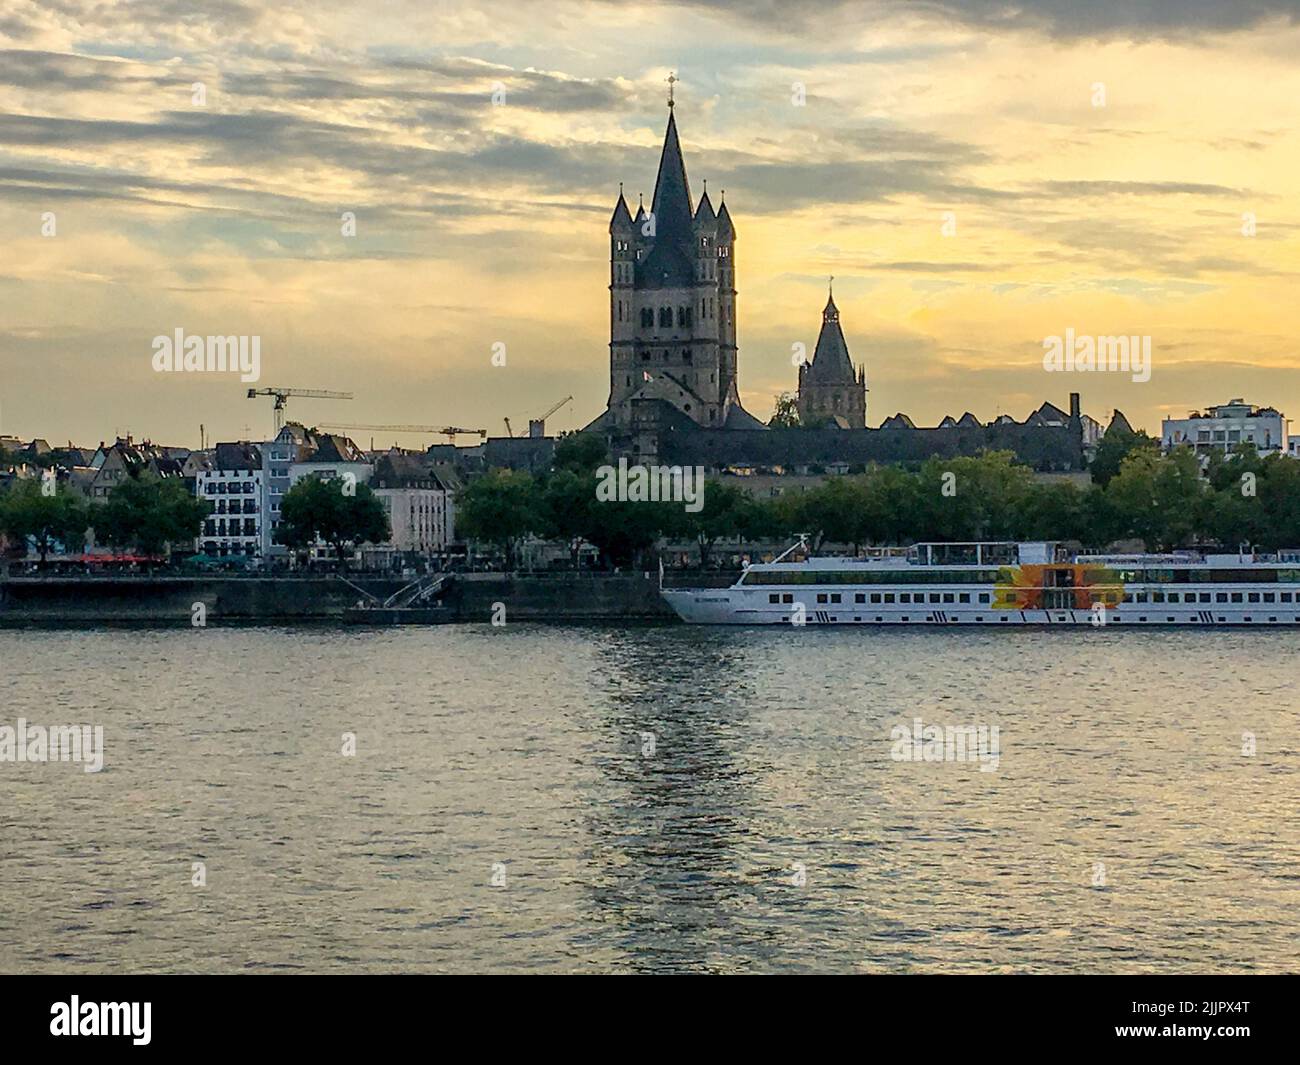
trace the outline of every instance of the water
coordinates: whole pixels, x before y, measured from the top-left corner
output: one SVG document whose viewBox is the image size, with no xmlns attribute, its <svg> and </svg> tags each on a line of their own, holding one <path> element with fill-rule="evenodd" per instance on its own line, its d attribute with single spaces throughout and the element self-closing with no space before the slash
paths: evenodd
<svg viewBox="0 0 1300 1065">
<path fill-rule="evenodd" d="M 98 775 L 71 764 L 0 764 L 0 970 L 25 972 L 540 971 L 1238 972 L 1295 970 L 1300 919 L 1297 633 L 1282 631 L 925 631 L 551 627 L 517 624 L 357 631 L 273 628 L 0 632 L 0 723 L 103 724 L 107 765 Z M 927 723 L 999 725 L 1001 758 L 993 773 L 971 763 L 895 762 L 889 728 L 918 715 Z M 207 887 L 192 887 L 192 862 L 206 863 Z M 356 757 L 341 755 L 345 732 L 356 733 Z M 1257 737 L 1254 757 L 1242 754 L 1244 732 Z"/>
</svg>

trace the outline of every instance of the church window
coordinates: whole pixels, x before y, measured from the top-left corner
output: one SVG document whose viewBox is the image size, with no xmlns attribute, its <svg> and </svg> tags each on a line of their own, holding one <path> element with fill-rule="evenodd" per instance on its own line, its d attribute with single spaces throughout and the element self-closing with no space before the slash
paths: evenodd
<svg viewBox="0 0 1300 1065">
<path fill-rule="evenodd" d="M 623 303 L 620 299 L 617 304 L 617 317 L 620 322 L 623 320 Z"/>
<path fill-rule="evenodd" d="M 642 361 L 650 361 L 650 352 L 647 350 L 643 350 L 641 353 L 641 357 Z"/>
<path fill-rule="evenodd" d="M 684 405 L 684 411 L 686 412 L 690 412 L 691 408 L 691 404 L 687 403 L 685 404 Z"/>
<path fill-rule="evenodd" d="M 659 311 L 659 327 L 671 327 L 673 319 L 671 307 L 661 307 Z"/>
<path fill-rule="evenodd" d="M 688 364 L 692 362 L 692 352 L 688 349 L 682 349 L 682 358 L 683 362 Z"/>
<path fill-rule="evenodd" d="M 654 323 L 654 313 L 652 308 L 642 308 L 641 313 L 641 326 L 647 328 L 652 327 Z"/>
<path fill-rule="evenodd" d="M 631 385 L 631 377 L 627 375 L 626 380 L 626 384 L 629 388 Z"/>
</svg>

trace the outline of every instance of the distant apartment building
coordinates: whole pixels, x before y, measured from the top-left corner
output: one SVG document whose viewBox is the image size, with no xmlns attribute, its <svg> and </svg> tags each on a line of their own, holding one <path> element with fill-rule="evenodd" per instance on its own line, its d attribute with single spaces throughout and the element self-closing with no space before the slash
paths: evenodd
<svg viewBox="0 0 1300 1065">
<path fill-rule="evenodd" d="M 369 457 L 347 436 L 308 432 L 304 433 L 304 445 L 297 460 L 289 463 L 288 485 L 290 489 L 302 479 L 311 478 L 325 481 L 350 480 L 357 485 L 368 485 L 375 468 Z M 318 540 L 312 551 L 312 556 L 322 561 L 334 558 L 333 550 Z M 277 505 L 274 522 L 279 523 L 279 505 L 283 500 L 278 497 L 273 500 Z"/>
<path fill-rule="evenodd" d="M 195 477 L 195 495 L 212 504 L 212 511 L 205 520 L 200 545 L 202 553 L 216 558 L 259 560 L 262 554 L 262 532 L 264 521 L 263 461 L 260 446 L 246 442 L 216 444 L 211 468 L 197 470 Z"/>
<path fill-rule="evenodd" d="M 453 492 L 440 478 L 427 454 L 412 454 L 394 450 L 377 457 L 370 486 L 387 510 L 392 531 L 390 540 L 385 544 L 366 547 L 363 552 L 368 561 L 380 566 L 433 558 L 445 552 L 454 538 L 454 511 Z"/>
<path fill-rule="evenodd" d="M 1207 408 L 1205 412 L 1193 412 L 1185 419 L 1165 418 L 1162 424 L 1162 445 L 1166 450 L 1181 445 L 1188 445 L 1203 454 L 1215 451 L 1229 453 L 1242 443 L 1252 443 L 1259 453 L 1286 451 L 1289 445 L 1289 420 L 1273 407 L 1259 407 L 1237 398 L 1226 404 Z"/>
</svg>

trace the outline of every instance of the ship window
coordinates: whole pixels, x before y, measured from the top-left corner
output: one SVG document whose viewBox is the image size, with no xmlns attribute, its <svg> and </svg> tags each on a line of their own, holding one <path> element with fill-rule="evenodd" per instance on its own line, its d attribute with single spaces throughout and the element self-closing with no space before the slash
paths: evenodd
<svg viewBox="0 0 1300 1065">
<path fill-rule="evenodd" d="M 987 593 L 980 593 L 979 598 L 979 603 L 986 604 L 990 602 L 990 595 Z"/>
<path fill-rule="evenodd" d="M 1148 621 L 1146 616 L 1139 616 L 1139 621 L 1144 622 Z"/>
<path fill-rule="evenodd" d="M 782 603 L 789 604 L 793 602 L 793 597 L 791 593 L 786 593 L 782 595 Z"/>
<path fill-rule="evenodd" d="M 1147 593 L 1141 592 L 1136 594 L 1136 602 L 1140 603 L 1144 603 L 1148 601 Z"/>
<path fill-rule="evenodd" d="M 1180 600 L 1180 594 L 1176 592 L 1170 592 L 1167 596 L 1168 602 L 1173 603 L 1178 603 Z"/>
<path fill-rule="evenodd" d="M 1228 601 L 1228 593 L 1220 592 L 1215 594 L 1215 601 L 1221 603 Z"/>
<path fill-rule="evenodd" d="M 975 620 L 978 622 L 982 622 L 984 617 L 980 616 L 976 616 Z"/>
<path fill-rule="evenodd" d="M 1270 616 L 1269 619 L 1270 622 L 1276 622 L 1277 620 L 1276 616 Z"/>
<path fill-rule="evenodd" d="M 1154 603 L 1160 603 L 1165 602 L 1166 597 L 1164 592 L 1153 592 L 1151 596 L 1151 601 Z"/>
<path fill-rule="evenodd" d="M 909 621 L 909 617 L 907 616 L 901 616 L 901 621 L 905 622 Z M 1297 618 L 1298 621 L 1300 621 L 1300 618 Z"/>
<path fill-rule="evenodd" d="M 954 603 L 955 601 L 954 593 L 943 593 L 943 602 L 947 604 L 948 603 Z"/>
<path fill-rule="evenodd" d="M 1273 603 L 1275 600 L 1275 593 L 1269 592 L 1264 592 L 1263 595 L 1263 602 L 1268 603 Z"/>
<path fill-rule="evenodd" d="M 959 593 L 959 602 L 964 603 L 970 603 L 970 593 Z"/>
<path fill-rule="evenodd" d="M 871 602 L 874 604 L 879 604 L 881 601 L 881 593 L 871 593 Z"/>
<path fill-rule="evenodd" d="M 1258 603 L 1261 601 L 1260 597 L 1260 593 L 1252 592 L 1248 594 L 1247 601 L 1253 603 Z"/>
<path fill-rule="evenodd" d="M 826 604 L 828 601 L 828 597 L 826 593 L 817 593 L 817 602 L 820 604 Z"/>
<path fill-rule="evenodd" d="M 1250 622 L 1253 618 L 1248 615 L 1243 617 L 1243 621 L 1248 622 Z"/>
<path fill-rule="evenodd" d="M 1237 592 L 1235 593 L 1231 593 L 1231 602 L 1235 603 L 1239 603 L 1243 602 L 1243 593 Z"/>
<path fill-rule="evenodd" d="M 930 603 L 938 603 L 942 600 L 938 593 L 930 593 L 930 597 L 929 599 Z"/>
<path fill-rule="evenodd" d="M 910 593 L 899 593 L 899 603 L 911 603 L 911 597 Z"/>
<path fill-rule="evenodd" d="M 1175 622 L 1176 618 L 1173 616 L 1167 616 L 1166 619 L 1167 622 Z"/>
<path fill-rule="evenodd" d="M 855 603 L 866 603 L 866 597 L 865 593 L 855 593 Z"/>
<path fill-rule="evenodd" d="M 1281 592 L 1280 595 L 1280 602 L 1292 602 L 1292 592 Z"/>
<path fill-rule="evenodd" d="M 769 603 L 780 603 L 780 593 L 771 593 L 769 596 Z"/>
<path fill-rule="evenodd" d="M 831 593 L 831 602 L 836 604 L 841 603 L 841 593 Z"/>
<path fill-rule="evenodd" d="M 893 603 L 895 599 L 894 593 L 884 593 L 884 603 Z"/>
<path fill-rule="evenodd" d="M 877 621 L 875 622 L 882 622 L 884 618 L 880 616 L 876 616 L 875 620 Z"/>
</svg>

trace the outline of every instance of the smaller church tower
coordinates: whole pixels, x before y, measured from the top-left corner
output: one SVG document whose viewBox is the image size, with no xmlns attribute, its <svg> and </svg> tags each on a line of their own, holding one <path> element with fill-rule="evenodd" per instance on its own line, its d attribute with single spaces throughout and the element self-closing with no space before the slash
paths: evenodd
<svg viewBox="0 0 1300 1065">
<path fill-rule="evenodd" d="M 823 321 L 812 360 L 799 367 L 797 408 L 803 425 L 833 424 L 843 428 L 866 428 L 866 387 L 865 366 L 854 369 L 831 291 L 823 315 Z"/>
</svg>

